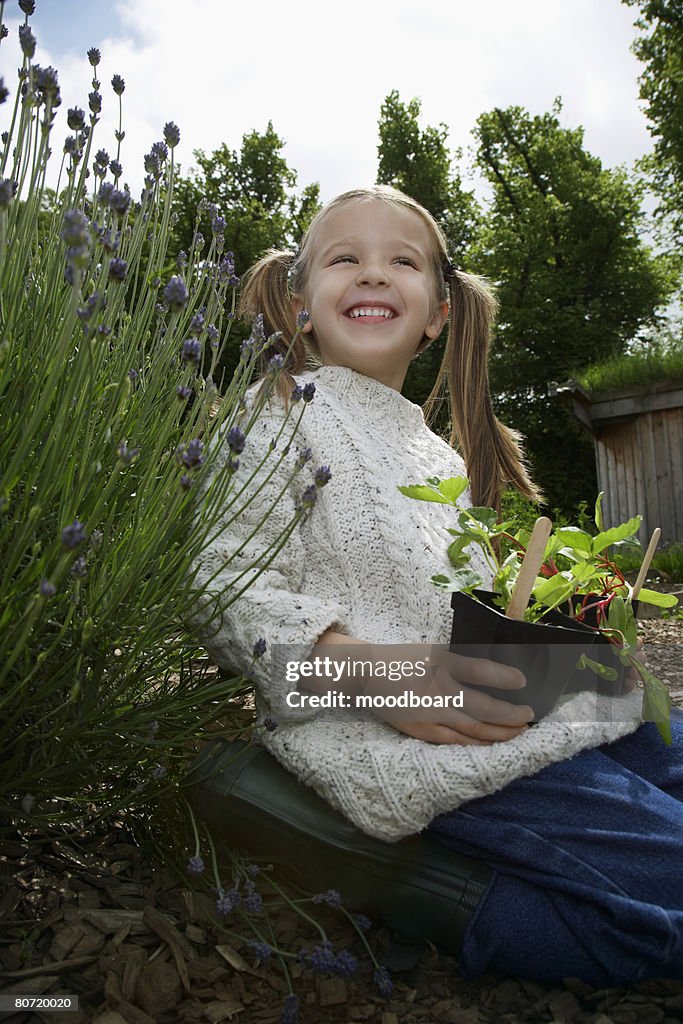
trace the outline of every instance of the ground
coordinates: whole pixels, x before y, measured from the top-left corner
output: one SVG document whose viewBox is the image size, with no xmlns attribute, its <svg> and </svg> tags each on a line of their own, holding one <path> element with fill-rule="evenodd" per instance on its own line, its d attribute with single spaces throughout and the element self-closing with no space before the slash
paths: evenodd
<svg viewBox="0 0 683 1024">
<path fill-rule="evenodd" d="M 78 852 L 55 841 L 45 841 L 28 852 L 20 841 L 0 842 L 0 994 L 80 994 L 81 1009 L 77 1012 L 25 1011 L 1 1016 L 10 1024 L 37 1022 L 136 1024 L 233 1021 L 237 1024 L 276 1024 L 288 989 L 276 965 L 254 966 L 254 954 L 237 940 L 215 930 L 211 902 L 146 860 L 122 824 L 90 838 Z M 683 1019 L 683 983 L 663 981 L 616 989 L 594 991 L 574 978 L 557 987 L 490 975 L 468 983 L 459 978 L 456 961 L 428 948 L 415 968 L 394 974 L 394 995 L 385 999 L 373 988 L 371 966 L 358 947 L 356 933 L 338 913 L 318 906 L 336 948 L 351 948 L 362 963 L 358 973 L 348 978 L 315 975 L 294 965 L 296 991 L 301 998 L 300 1024 L 366 1022 L 373 1024 L 482 1024 L 568 1022 L 587 1024 L 672 1024 Z M 674 703 L 683 706 L 683 620 L 650 619 L 641 624 L 653 669 L 667 681 Z M 273 915 L 275 931 L 284 947 L 294 949 L 312 940 L 299 917 L 286 908 Z M 386 946 L 387 936 L 380 930 L 369 934 L 378 956 Z"/>
</svg>

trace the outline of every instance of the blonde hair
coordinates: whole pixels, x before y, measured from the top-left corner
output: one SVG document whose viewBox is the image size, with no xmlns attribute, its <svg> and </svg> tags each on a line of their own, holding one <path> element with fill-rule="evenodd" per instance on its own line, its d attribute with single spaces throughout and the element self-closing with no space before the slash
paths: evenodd
<svg viewBox="0 0 683 1024">
<path fill-rule="evenodd" d="M 473 504 L 499 509 L 503 490 L 511 485 L 533 501 L 542 496 L 530 478 L 524 460 L 519 434 L 501 424 L 493 412 L 488 381 L 488 354 L 491 331 L 497 309 L 497 302 L 485 279 L 450 268 L 446 238 L 431 214 L 418 202 L 391 186 L 380 185 L 347 191 L 329 202 L 313 219 L 297 252 L 272 249 L 247 272 L 241 296 L 240 311 L 243 316 L 263 315 L 266 336 L 281 332 L 264 353 L 264 363 L 275 354 L 288 354 L 286 365 L 279 378 L 278 390 L 286 406 L 295 382 L 292 375 L 322 362 L 314 335 L 299 335 L 291 296 L 304 294 L 317 230 L 324 219 L 341 207 L 354 202 L 374 200 L 415 212 L 427 227 L 432 243 L 432 270 L 437 302 L 449 301 L 450 310 L 448 338 L 436 381 L 424 407 L 426 421 L 432 423 L 446 389 L 450 400 L 451 444 L 458 446 L 466 465 Z"/>
</svg>

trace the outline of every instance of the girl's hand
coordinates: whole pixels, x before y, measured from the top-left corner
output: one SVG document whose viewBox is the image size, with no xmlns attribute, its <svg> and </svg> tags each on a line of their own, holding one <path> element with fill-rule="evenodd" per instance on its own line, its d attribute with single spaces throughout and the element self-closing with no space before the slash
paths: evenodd
<svg viewBox="0 0 683 1024">
<path fill-rule="evenodd" d="M 443 709 L 421 709 L 413 714 L 407 709 L 399 710 L 373 706 L 373 713 L 403 733 L 428 742 L 467 745 L 487 745 L 512 739 L 523 733 L 534 716 L 531 706 L 511 704 L 503 698 L 506 690 L 518 690 L 526 684 L 526 679 L 519 670 L 490 660 L 467 657 L 453 653 L 446 646 L 412 645 L 375 645 L 358 638 L 328 630 L 319 639 L 311 655 L 375 661 L 385 663 L 393 661 L 399 664 L 405 659 L 413 663 L 421 661 L 428 653 L 431 671 L 425 679 L 407 674 L 399 681 L 389 681 L 379 675 L 359 683 L 356 679 L 335 681 L 335 688 L 343 687 L 354 699 L 358 694 L 373 696 L 393 694 L 409 689 L 419 695 L 456 697 L 462 693 L 462 707 L 450 707 Z M 330 688 L 330 682 L 321 677 L 308 677 L 304 687 L 321 694 Z M 501 699 L 494 698 L 477 688 L 486 686 L 500 688 Z"/>
<path fill-rule="evenodd" d="M 424 741 L 438 744 L 487 745 L 512 739 L 526 731 L 534 716 L 533 709 L 527 705 L 512 704 L 504 699 L 504 691 L 521 689 L 526 683 L 524 675 L 517 669 L 489 660 L 462 656 L 441 648 L 434 648 L 432 655 L 433 676 L 417 688 L 414 679 L 409 684 L 412 690 L 432 697 L 462 694 L 462 706 L 419 711 L 419 719 L 408 720 L 408 712 L 375 707 L 374 713 L 401 732 Z M 478 689 L 483 686 L 501 688 L 501 699 L 494 698 Z M 365 693 L 372 693 L 377 684 L 373 684 L 365 689 Z"/>
</svg>

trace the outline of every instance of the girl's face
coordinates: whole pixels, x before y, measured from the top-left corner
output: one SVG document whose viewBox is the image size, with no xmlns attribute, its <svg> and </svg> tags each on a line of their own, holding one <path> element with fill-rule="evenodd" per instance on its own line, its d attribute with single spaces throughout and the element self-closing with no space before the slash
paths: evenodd
<svg viewBox="0 0 683 1024">
<path fill-rule="evenodd" d="M 432 340 L 438 336 L 446 320 L 448 309 L 447 303 L 439 301 L 433 276 L 431 250 L 432 244 L 427 226 L 418 214 L 411 210 L 371 199 L 351 202 L 327 216 L 316 230 L 304 296 L 295 298 L 296 309 L 307 308 L 311 317 L 304 330 L 314 334 L 323 364 L 348 367 L 398 390 L 402 387 L 410 362 L 423 345 L 425 335 Z"/>
</svg>

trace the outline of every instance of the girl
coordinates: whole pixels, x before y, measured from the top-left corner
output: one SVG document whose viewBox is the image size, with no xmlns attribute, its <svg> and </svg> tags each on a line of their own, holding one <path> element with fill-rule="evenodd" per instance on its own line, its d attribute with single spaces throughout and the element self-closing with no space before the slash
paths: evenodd
<svg viewBox="0 0 683 1024">
<path fill-rule="evenodd" d="M 532 709 L 505 701 L 505 691 L 525 685 L 520 673 L 497 663 L 445 654 L 436 678 L 442 692 L 463 692 L 463 703 L 430 722 L 386 721 L 376 713 L 314 708 L 290 697 L 298 688 L 284 664 L 333 653 L 343 644 L 377 658 L 388 644 L 448 645 L 451 614 L 449 601 L 428 579 L 448 567 L 444 549 L 451 508 L 404 498 L 397 485 L 467 474 L 472 488 L 462 503 L 499 507 L 501 490 L 511 484 L 531 498 L 537 493 L 525 469 L 517 436 L 496 421 L 489 397 L 486 366 L 494 302 L 482 281 L 451 268 L 444 238 L 433 218 L 417 202 L 386 186 L 343 193 L 315 216 L 298 253 L 272 251 L 253 268 L 243 291 L 243 312 L 263 314 L 266 334 L 279 331 L 267 355 L 292 349 L 278 389 L 247 436 L 235 479 L 248 490 L 259 487 L 259 498 L 205 550 L 198 572 L 218 604 L 237 579 L 244 594 L 214 617 L 205 644 L 218 663 L 254 676 L 260 705 L 278 725 L 263 738 L 273 755 L 363 830 L 390 842 L 428 827 L 452 847 L 483 859 L 494 868 L 493 880 L 470 922 L 461 955 L 466 976 L 492 970 L 550 981 L 574 975 L 597 987 L 660 976 L 683 978 L 683 770 L 681 718 L 673 718 L 674 745 L 666 749 L 651 724 L 641 724 L 637 693 L 614 699 L 575 693 L 531 730 Z M 445 356 L 427 407 L 434 408 L 445 382 L 449 388 L 453 430 L 463 456 L 427 428 L 422 410 L 400 395 L 408 366 L 438 335 L 451 315 Z M 265 450 L 279 438 L 289 402 L 312 397 L 297 433 L 275 471 L 262 465 Z M 278 551 L 278 539 L 298 508 L 316 503 Z M 317 486 L 308 486 L 294 468 L 312 457 Z M 482 684 L 500 689 L 500 700 L 481 692 Z"/>
</svg>

